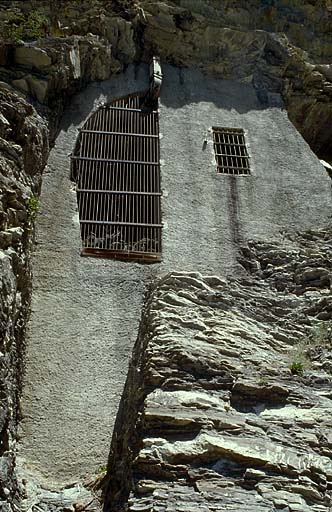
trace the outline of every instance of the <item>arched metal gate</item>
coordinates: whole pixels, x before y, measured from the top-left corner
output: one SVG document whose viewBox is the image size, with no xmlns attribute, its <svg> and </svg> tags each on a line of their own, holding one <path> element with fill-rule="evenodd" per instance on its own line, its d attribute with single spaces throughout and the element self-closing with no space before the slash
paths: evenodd
<svg viewBox="0 0 332 512">
<path fill-rule="evenodd" d="M 89 255 L 120 258 L 139 259 L 150 261 L 161 261 L 161 231 L 160 182 L 159 129 L 158 110 L 145 107 L 143 94 L 138 93 L 121 98 L 101 107 L 87 119 L 80 132 L 72 159 L 72 175 L 76 181 L 83 255 Z"/>
</svg>

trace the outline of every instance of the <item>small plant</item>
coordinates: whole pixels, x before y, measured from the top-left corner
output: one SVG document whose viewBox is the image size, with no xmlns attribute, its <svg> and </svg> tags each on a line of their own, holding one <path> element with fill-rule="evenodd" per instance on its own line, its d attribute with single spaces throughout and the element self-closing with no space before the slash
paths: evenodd
<svg viewBox="0 0 332 512">
<path fill-rule="evenodd" d="M 261 377 L 258 381 L 258 385 L 264 387 L 262 386 L 267 386 L 268 384 L 268 379 L 264 377 Z"/>
<path fill-rule="evenodd" d="M 315 364 L 315 361 L 323 361 L 325 351 L 332 349 L 332 320 L 326 321 L 319 321 L 311 329 L 295 347 L 290 356 L 289 363 L 289 368 L 292 374 L 300 376 L 304 374 L 304 370 L 309 369 Z"/>
<path fill-rule="evenodd" d="M 28 199 L 27 204 L 27 223 L 29 228 L 31 228 L 31 226 L 34 222 L 36 218 L 37 214 L 37 213 L 40 208 L 39 199 L 34 196 L 32 196 Z"/>
<path fill-rule="evenodd" d="M 298 375 L 302 376 L 304 372 L 304 363 L 300 361 L 295 361 L 291 363 L 290 369 L 292 374 L 294 375 Z"/>
<path fill-rule="evenodd" d="M 96 469 L 95 473 L 98 475 L 101 475 L 106 474 L 107 470 L 107 466 L 105 465 L 101 465 Z"/>
</svg>

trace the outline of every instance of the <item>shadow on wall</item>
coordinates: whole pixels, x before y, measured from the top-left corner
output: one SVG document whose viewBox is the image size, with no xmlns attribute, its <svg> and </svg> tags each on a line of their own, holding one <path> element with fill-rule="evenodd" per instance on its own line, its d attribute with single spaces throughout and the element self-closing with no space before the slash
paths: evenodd
<svg viewBox="0 0 332 512">
<path fill-rule="evenodd" d="M 205 102 L 213 104 L 218 108 L 235 111 L 241 114 L 254 110 L 261 110 L 265 108 L 258 99 L 252 86 L 231 80 L 232 87 L 229 86 L 230 81 L 224 81 L 204 76 L 202 72 L 196 69 L 177 68 L 172 66 L 163 64 L 163 85 L 161 95 L 162 102 L 166 107 L 175 108 L 183 107 L 184 105 Z M 148 88 L 149 74 L 148 66 L 144 64 L 130 65 L 125 72 L 114 76 L 110 79 L 102 82 L 96 82 L 89 85 L 85 91 L 73 97 L 71 103 L 63 117 L 62 129 L 66 131 L 73 125 L 79 125 L 84 122 L 87 117 L 102 104 L 110 102 L 115 98 Z M 177 94 L 172 93 L 176 88 Z"/>
<path fill-rule="evenodd" d="M 132 489 L 132 462 L 141 448 L 141 439 L 138 426 L 139 420 L 139 414 L 143 408 L 144 400 L 148 392 L 144 386 L 144 377 L 142 369 L 147 363 L 148 328 L 146 316 L 153 290 L 151 286 L 145 297 L 145 306 L 143 310 L 137 340 L 133 349 L 132 357 L 130 362 L 126 381 L 120 403 L 114 427 L 108 460 L 107 473 L 101 484 L 103 494 L 104 512 L 121 512 L 126 510 L 129 496 Z"/>
<path fill-rule="evenodd" d="M 162 101 L 165 106 L 173 108 L 180 108 L 187 104 L 206 102 L 212 103 L 217 108 L 228 110 L 233 110 L 240 114 L 243 114 L 253 110 L 261 110 L 265 108 L 258 98 L 252 85 L 230 80 L 215 79 L 210 76 L 206 76 L 198 70 L 193 68 L 178 68 L 168 65 L 163 65 L 163 72 L 164 76 L 162 94 Z M 173 89 L 177 89 L 177 94 L 172 93 Z"/>
</svg>

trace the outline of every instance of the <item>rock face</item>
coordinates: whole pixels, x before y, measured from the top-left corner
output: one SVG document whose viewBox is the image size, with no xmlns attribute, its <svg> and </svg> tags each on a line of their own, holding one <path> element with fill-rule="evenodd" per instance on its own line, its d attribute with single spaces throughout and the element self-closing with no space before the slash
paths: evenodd
<svg viewBox="0 0 332 512">
<path fill-rule="evenodd" d="M 244 80 L 254 84 L 261 102 L 272 104 L 281 93 L 292 121 L 314 150 L 322 155 L 330 155 L 332 99 L 331 36 L 332 12 L 329 0 L 313 4 L 309 1 L 264 1 L 252 0 L 244 2 L 232 0 L 222 3 L 204 0 L 182 0 L 159 2 L 148 0 L 119 0 L 111 3 L 106 0 L 67 2 L 59 0 L 51 3 L 42 1 L 37 4 L 30 0 L 26 2 L 0 2 L 3 13 L 0 20 L 3 33 L 17 42 L 2 46 L 0 76 L 52 109 L 88 79 L 97 80 L 107 78 L 111 73 L 136 60 L 149 60 L 154 53 L 159 53 L 163 60 L 179 66 L 195 66 L 218 77 Z M 31 42 L 22 47 L 22 38 Z"/>
<path fill-rule="evenodd" d="M 274 93 L 282 93 L 290 118 L 300 132 L 316 151 L 330 153 L 329 144 L 331 133 L 328 121 L 331 115 L 332 86 L 331 81 L 331 60 L 332 52 L 331 41 L 332 14 L 331 7 L 326 1 L 314 6 L 309 2 L 263 2 L 252 0 L 247 2 L 227 1 L 221 7 L 219 2 L 180 0 L 173 2 L 156 2 L 145 0 L 140 3 L 145 13 L 144 50 L 157 50 L 161 56 L 180 66 L 198 66 L 208 72 L 227 78 L 236 78 L 254 83 L 258 94 L 263 103 L 273 100 Z"/>
<path fill-rule="evenodd" d="M 135 350 L 124 399 L 113 439 L 109 470 L 112 476 L 106 490 L 107 510 L 154 511 L 196 511 L 249 510 L 254 512 L 275 510 L 294 511 L 328 511 L 331 505 L 332 476 L 331 447 L 331 373 L 332 305 L 330 287 L 332 230 L 327 229 L 284 238 L 284 243 L 252 242 L 242 249 L 242 263 L 248 270 L 248 278 L 229 280 L 192 273 L 172 273 L 159 283 L 149 299 L 142 320 L 142 328 Z"/>
<path fill-rule="evenodd" d="M 0 318 L 1 340 L 0 372 L 1 378 L 0 441 L 0 507 L 3 499 L 9 499 L 9 503 L 15 502 L 16 484 L 13 472 L 15 463 L 16 426 L 18 418 L 18 401 L 23 365 L 25 327 L 29 309 L 31 290 L 31 281 L 29 255 L 30 238 L 34 216 L 38 207 L 35 197 L 39 192 L 41 180 L 41 172 L 45 164 L 48 153 L 48 132 L 44 122 L 30 104 L 6 87 L 0 84 L 0 185 L 1 191 L 0 214 L 0 280 L 1 314 Z"/>
<path fill-rule="evenodd" d="M 249 274 L 246 279 L 229 281 L 193 274 L 173 274 L 160 282 L 146 306 L 114 438 L 110 463 L 111 477 L 105 499 L 111 510 L 207 510 L 240 510 L 245 502 L 247 510 L 329 511 L 331 486 L 331 352 L 331 229 L 286 238 L 283 245 L 252 242 L 242 249 L 240 261 Z M 292 121 L 314 150 L 329 158 L 332 135 L 331 1 L 238 1 L 200 0 L 150 1 L 118 0 L 30 1 L 0 2 L 0 32 L 6 36 L 0 43 L 0 79 L 19 90 L 27 99 L 0 85 L 0 241 L 1 329 L 0 496 L 4 510 L 13 510 L 18 489 L 14 474 L 16 427 L 25 329 L 31 289 L 29 247 L 43 167 L 48 153 L 48 134 L 45 122 L 30 104 L 34 103 L 48 119 L 53 141 L 59 118 L 68 99 L 90 80 L 103 80 L 133 61 L 147 60 L 155 53 L 180 67 L 195 66 L 210 74 L 252 83 L 262 105 L 278 105 L 281 94 Z M 72 509 L 73 500 L 90 499 L 85 492 L 43 495 L 38 501 L 22 503 L 28 509 L 37 504 L 38 510 Z"/>
</svg>

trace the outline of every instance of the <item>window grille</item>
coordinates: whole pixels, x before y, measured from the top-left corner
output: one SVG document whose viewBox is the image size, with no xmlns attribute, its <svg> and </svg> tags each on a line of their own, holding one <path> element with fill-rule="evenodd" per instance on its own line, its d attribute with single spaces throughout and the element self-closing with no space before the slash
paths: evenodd
<svg viewBox="0 0 332 512">
<path fill-rule="evenodd" d="M 246 146 L 244 132 L 242 129 L 213 127 L 213 136 L 215 156 L 216 160 L 218 173 L 230 175 L 250 175 L 249 157 Z"/>
<path fill-rule="evenodd" d="M 83 255 L 88 255 L 161 261 L 161 229 L 159 141 L 159 127 L 158 112 L 154 110 L 144 111 L 141 107 L 144 95 L 134 94 L 114 101 L 110 104 L 102 106 L 87 120 L 81 129 L 72 159 L 72 175 L 76 181 Z"/>
</svg>

